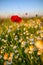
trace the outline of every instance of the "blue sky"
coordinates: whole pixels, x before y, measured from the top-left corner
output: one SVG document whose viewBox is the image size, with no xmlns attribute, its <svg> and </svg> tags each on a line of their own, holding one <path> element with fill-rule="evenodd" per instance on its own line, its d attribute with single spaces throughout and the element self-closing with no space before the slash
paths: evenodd
<svg viewBox="0 0 43 65">
<path fill-rule="evenodd" d="M 43 0 L 0 0 L 0 15 L 6 14 L 10 14 L 13 13 L 11 14 L 16 13 L 26 13 L 24 12 L 33 13 L 38 13 L 43 14 Z"/>
</svg>

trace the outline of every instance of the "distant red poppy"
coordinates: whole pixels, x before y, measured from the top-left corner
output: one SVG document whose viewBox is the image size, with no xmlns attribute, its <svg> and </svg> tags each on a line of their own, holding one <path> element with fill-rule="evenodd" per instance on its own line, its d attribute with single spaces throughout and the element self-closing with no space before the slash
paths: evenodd
<svg viewBox="0 0 43 65">
<path fill-rule="evenodd" d="M 22 19 L 22 18 L 16 15 L 15 16 L 11 16 L 11 21 L 14 22 L 20 23 Z"/>
<path fill-rule="evenodd" d="M 25 13 L 25 15 L 28 15 L 28 13 Z"/>
</svg>

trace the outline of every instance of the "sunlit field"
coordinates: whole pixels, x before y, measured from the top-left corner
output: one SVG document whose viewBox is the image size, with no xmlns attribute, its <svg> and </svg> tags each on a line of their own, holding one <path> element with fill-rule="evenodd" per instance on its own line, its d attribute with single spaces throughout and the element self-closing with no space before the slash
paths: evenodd
<svg viewBox="0 0 43 65">
<path fill-rule="evenodd" d="M 19 23 L 16 22 L 12 22 L 10 18 L 2 18 L 4 19 L 0 18 L 0 65 L 43 65 L 43 17 L 34 17 L 32 18 L 22 18 L 22 21 Z"/>
</svg>

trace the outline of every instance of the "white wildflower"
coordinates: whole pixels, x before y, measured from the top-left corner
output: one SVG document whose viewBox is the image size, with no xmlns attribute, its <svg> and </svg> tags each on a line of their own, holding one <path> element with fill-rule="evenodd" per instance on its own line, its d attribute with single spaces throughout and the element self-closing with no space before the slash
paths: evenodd
<svg viewBox="0 0 43 65">
<path fill-rule="evenodd" d="M 18 46 L 14 46 L 13 49 L 16 49 L 17 47 Z"/>
<path fill-rule="evenodd" d="M 0 60 L 2 57 L 2 55 L 0 55 Z"/>
<path fill-rule="evenodd" d="M 12 32 L 11 31 L 11 29 L 8 29 L 8 33 Z"/>
<path fill-rule="evenodd" d="M 21 59 L 23 58 L 19 58 L 19 61 L 23 60 Z"/>
</svg>

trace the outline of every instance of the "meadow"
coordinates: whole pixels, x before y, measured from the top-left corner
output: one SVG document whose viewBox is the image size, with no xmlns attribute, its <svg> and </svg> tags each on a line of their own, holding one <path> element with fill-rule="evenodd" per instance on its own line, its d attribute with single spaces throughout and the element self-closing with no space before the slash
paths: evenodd
<svg viewBox="0 0 43 65">
<path fill-rule="evenodd" d="M 4 19 L 0 18 L 0 65 L 43 65 L 43 16 L 39 17 L 27 18 L 22 18 L 22 19 L 21 23 L 12 22 L 10 18 L 2 18 Z"/>
</svg>

